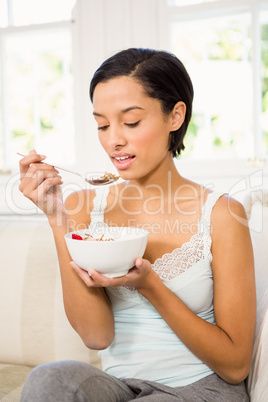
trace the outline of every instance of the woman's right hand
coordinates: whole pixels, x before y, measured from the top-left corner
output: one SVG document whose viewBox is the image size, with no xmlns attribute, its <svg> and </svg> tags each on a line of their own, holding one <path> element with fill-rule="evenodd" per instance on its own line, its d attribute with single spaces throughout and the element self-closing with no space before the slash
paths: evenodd
<svg viewBox="0 0 268 402">
<path fill-rule="evenodd" d="M 60 185 L 63 183 L 57 171 L 54 167 L 43 162 L 45 158 L 44 156 L 37 154 L 35 150 L 33 150 L 20 161 L 20 181 L 19 190 L 49 217 L 57 215 L 64 212 L 64 207 L 62 193 Z"/>
</svg>

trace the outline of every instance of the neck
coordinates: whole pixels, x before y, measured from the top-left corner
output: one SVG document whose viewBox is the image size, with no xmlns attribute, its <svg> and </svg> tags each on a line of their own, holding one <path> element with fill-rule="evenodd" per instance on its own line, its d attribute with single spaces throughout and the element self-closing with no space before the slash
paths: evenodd
<svg viewBox="0 0 268 402">
<path fill-rule="evenodd" d="M 183 179 L 177 170 L 172 156 L 162 163 L 153 171 L 149 174 L 139 179 L 131 180 L 127 181 L 126 186 L 134 187 L 138 188 L 146 196 L 152 196 L 152 194 L 161 192 L 164 197 L 168 195 L 172 191 L 174 191 L 174 188 L 178 188 L 183 183 Z"/>
</svg>

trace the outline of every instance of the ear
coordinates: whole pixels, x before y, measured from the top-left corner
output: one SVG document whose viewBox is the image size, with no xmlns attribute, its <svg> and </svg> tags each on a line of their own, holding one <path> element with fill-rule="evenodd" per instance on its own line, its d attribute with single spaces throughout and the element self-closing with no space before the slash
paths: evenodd
<svg viewBox="0 0 268 402">
<path fill-rule="evenodd" d="M 170 116 L 171 116 L 171 120 L 170 121 L 171 127 L 170 132 L 175 131 L 179 129 L 182 125 L 185 119 L 186 110 L 186 106 L 184 102 L 180 101 L 176 103 Z"/>
</svg>

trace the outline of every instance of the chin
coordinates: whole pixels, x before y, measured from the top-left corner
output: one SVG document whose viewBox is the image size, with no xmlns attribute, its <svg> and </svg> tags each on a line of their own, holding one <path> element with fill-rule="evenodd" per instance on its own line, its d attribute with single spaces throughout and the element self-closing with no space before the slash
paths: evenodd
<svg viewBox="0 0 268 402">
<path fill-rule="evenodd" d="M 136 179 L 136 176 L 130 173 L 124 172 L 120 172 L 119 170 L 118 175 L 119 175 L 121 179 L 126 180 L 132 180 Z"/>
<path fill-rule="evenodd" d="M 118 174 L 120 175 L 121 179 L 126 180 L 140 180 L 148 176 L 144 173 L 142 174 L 141 172 L 140 174 L 136 173 L 136 174 L 132 172 L 122 172 L 122 174 L 121 175 L 119 171 Z"/>
</svg>

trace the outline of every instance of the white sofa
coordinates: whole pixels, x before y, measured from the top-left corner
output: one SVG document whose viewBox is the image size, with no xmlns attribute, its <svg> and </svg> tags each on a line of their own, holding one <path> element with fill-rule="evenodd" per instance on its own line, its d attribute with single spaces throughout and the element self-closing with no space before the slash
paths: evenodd
<svg viewBox="0 0 268 402">
<path fill-rule="evenodd" d="M 33 219 L 18 217 L 2 217 L 0 224 L 1 261 L 0 276 L 0 321 L 1 325 L 0 334 L 0 400 L 8 402 L 19 401 L 20 395 L 24 381 L 32 367 L 43 362 L 65 359 L 72 359 L 91 363 L 100 367 L 100 362 L 96 351 L 92 351 L 86 348 L 80 338 L 70 325 L 65 316 L 62 299 L 60 277 L 55 247 L 51 230 L 45 219 Z"/>
<path fill-rule="evenodd" d="M 251 368 L 247 381 L 248 390 L 252 402 L 268 402 L 268 192 L 260 191 L 253 193 L 246 198 L 245 203 L 246 212 L 247 212 L 250 224 L 252 241 L 254 250 L 255 270 L 257 297 L 257 317 L 253 357 Z"/>
<path fill-rule="evenodd" d="M 101 367 L 97 352 L 87 349 L 66 319 L 63 307 L 58 264 L 51 229 L 44 218 L 27 218 L 19 216 L 9 217 L 2 216 L 0 222 L 1 266 L 0 277 L 0 401 L 13 402 L 19 401 L 21 391 L 24 382 L 31 368 L 40 363 L 54 360 L 71 359 L 88 362 Z M 247 198 L 245 205 L 247 212 L 251 213 L 252 231 L 252 238 L 255 252 L 256 274 L 258 293 L 258 314 L 253 362 L 248 381 L 248 387 L 252 402 L 266 402 L 268 398 L 268 253 L 268 200 L 265 201 L 266 206 L 262 205 L 262 193 L 256 196 Z"/>
</svg>

